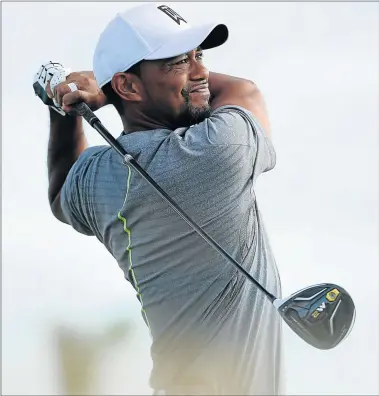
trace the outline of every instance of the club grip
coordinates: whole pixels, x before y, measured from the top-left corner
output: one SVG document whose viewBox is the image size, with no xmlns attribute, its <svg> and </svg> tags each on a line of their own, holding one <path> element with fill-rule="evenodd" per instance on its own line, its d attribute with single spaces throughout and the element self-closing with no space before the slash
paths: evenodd
<svg viewBox="0 0 379 396">
<path fill-rule="evenodd" d="M 93 112 L 85 103 L 82 102 L 75 105 L 75 109 L 79 115 L 83 116 L 84 119 L 93 127 L 96 122 L 100 122 L 100 121 L 96 115 Z"/>
</svg>

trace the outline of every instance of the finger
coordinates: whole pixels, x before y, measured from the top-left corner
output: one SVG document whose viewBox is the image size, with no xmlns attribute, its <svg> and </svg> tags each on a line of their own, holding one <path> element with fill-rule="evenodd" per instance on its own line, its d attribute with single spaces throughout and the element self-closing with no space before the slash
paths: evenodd
<svg viewBox="0 0 379 396">
<path fill-rule="evenodd" d="M 67 82 L 63 82 L 59 84 L 58 84 L 55 89 L 54 92 L 54 96 L 60 107 L 61 106 L 62 106 L 63 97 L 67 94 L 71 93 L 72 91 L 70 87 L 71 86 L 68 86 Z"/>
<path fill-rule="evenodd" d="M 83 91 L 77 90 L 78 91 L 70 92 L 64 95 L 62 102 L 62 108 L 65 112 L 69 112 L 75 109 L 74 105 L 80 102 L 86 102 L 89 100 L 90 96 L 87 92 Z"/>
</svg>

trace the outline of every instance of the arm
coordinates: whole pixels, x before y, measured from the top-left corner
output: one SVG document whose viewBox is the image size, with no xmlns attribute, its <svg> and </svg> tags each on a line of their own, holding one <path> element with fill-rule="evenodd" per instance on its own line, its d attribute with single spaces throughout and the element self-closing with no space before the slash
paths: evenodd
<svg viewBox="0 0 379 396">
<path fill-rule="evenodd" d="M 213 110 L 225 105 L 234 105 L 242 107 L 251 112 L 255 117 L 264 130 L 267 136 L 271 137 L 270 125 L 268 115 L 263 97 L 257 86 L 251 81 L 218 73 L 210 72 L 209 75 L 209 87 L 212 97 L 211 105 Z"/>
<path fill-rule="evenodd" d="M 48 170 L 48 196 L 51 209 L 55 217 L 62 222 L 66 222 L 61 210 L 60 199 L 60 191 L 72 166 L 81 154 L 87 147 L 87 142 L 83 131 L 82 118 L 68 115 L 62 116 L 53 110 L 49 108 L 50 116 L 50 136 L 48 146 L 48 156 L 47 160 Z"/>
<path fill-rule="evenodd" d="M 73 115 L 74 105 L 81 101 L 85 102 L 94 111 L 107 104 L 106 98 L 102 92 L 98 87 L 96 81 L 92 72 L 71 73 L 65 81 L 57 85 L 54 90 L 54 98 L 65 113 L 71 113 L 62 116 L 50 108 L 50 135 L 48 147 L 48 177 L 49 183 L 48 192 L 48 196 L 51 209 L 55 217 L 61 221 L 67 223 L 61 207 L 61 199 L 60 192 L 72 167 L 82 153 L 87 149 L 88 145 L 84 134 L 82 117 Z M 74 82 L 79 90 L 72 92 L 67 83 Z M 49 84 L 46 89 L 47 94 L 51 97 L 52 93 Z"/>
</svg>

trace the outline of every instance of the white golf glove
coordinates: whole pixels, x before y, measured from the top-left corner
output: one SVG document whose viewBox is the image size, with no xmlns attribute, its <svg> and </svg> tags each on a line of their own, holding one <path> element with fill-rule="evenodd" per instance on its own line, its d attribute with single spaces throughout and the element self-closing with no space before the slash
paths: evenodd
<svg viewBox="0 0 379 396">
<path fill-rule="evenodd" d="M 47 95 L 46 88 L 47 85 L 50 81 L 50 88 L 54 97 L 54 90 L 57 85 L 62 82 L 66 81 L 66 77 L 70 74 L 70 69 L 66 69 L 62 64 L 55 62 L 50 61 L 42 65 L 34 76 L 33 87 L 36 95 L 42 100 L 44 104 L 49 106 L 63 116 L 67 115 L 66 114 L 59 105 L 55 98 L 51 98 Z"/>
</svg>

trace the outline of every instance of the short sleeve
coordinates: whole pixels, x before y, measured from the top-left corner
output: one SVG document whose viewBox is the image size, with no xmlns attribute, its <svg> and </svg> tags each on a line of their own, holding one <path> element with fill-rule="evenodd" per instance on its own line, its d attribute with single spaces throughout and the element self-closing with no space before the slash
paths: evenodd
<svg viewBox="0 0 379 396">
<path fill-rule="evenodd" d="M 94 161 L 96 157 L 107 149 L 107 146 L 97 146 L 86 149 L 79 157 L 70 170 L 62 187 L 60 196 L 62 212 L 70 225 L 77 231 L 85 235 L 91 236 L 95 235 L 91 213 L 93 213 L 92 202 L 93 183 L 95 170 Z"/>
<path fill-rule="evenodd" d="M 254 179 L 262 173 L 273 169 L 276 163 L 276 154 L 272 143 L 251 112 L 239 106 L 227 105 L 219 108 L 214 111 L 209 118 L 191 129 L 192 141 L 205 145 L 226 146 L 240 146 L 248 149 L 249 157 L 244 159 L 251 162 L 251 177 Z M 244 156 L 247 150 L 244 150 Z"/>
</svg>

